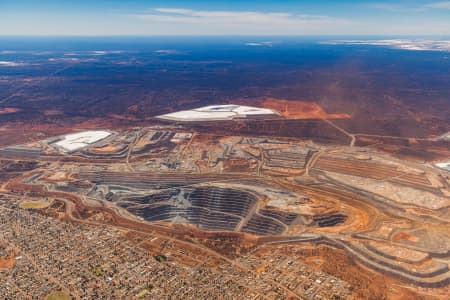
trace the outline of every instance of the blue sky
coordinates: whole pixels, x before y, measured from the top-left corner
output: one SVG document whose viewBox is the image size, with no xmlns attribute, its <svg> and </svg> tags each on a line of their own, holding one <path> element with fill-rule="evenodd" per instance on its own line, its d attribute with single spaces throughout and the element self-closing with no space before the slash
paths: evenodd
<svg viewBox="0 0 450 300">
<path fill-rule="evenodd" d="M 450 1 L 427 0 L 391 1 L 382 0 L 366 1 L 344 0 L 340 1 L 318 0 L 279 0 L 275 1 L 263 0 L 252 1 L 246 0 L 174 1 L 130 0 L 71 0 L 0 0 L 0 35 L 70 35 L 93 36 L 126 35 L 387 35 L 427 35 L 450 36 Z"/>
</svg>

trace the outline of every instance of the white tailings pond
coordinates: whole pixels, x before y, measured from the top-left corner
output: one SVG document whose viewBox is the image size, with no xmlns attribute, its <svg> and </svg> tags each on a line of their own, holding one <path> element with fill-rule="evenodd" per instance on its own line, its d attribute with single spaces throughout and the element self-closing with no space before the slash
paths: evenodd
<svg viewBox="0 0 450 300">
<path fill-rule="evenodd" d="M 450 161 L 446 161 L 448 162 L 435 163 L 435 167 L 436 165 L 437 167 L 445 170 L 450 172 Z"/>
<path fill-rule="evenodd" d="M 225 105 L 217 105 L 207 106 L 195 109 L 176 112 L 157 116 L 157 118 L 169 120 L 180 121 L 202 121 L 225 120 L 230 120 L 236 118 L 244 118 L 248 116 L 264 115 L 271 116 L 279 116 L 279 113 L 275 111 L 270 109 L 247 106 L 236 105 L 232 104 Z"/>
<path fill-rule="evenodd" d="M 94 131 L 85 131 L 67 135 L 54 144 L 60 147 L 69 152 L 77 150 L 104 139 L 112 134 L 111 132 L 99 130 Z"/>
</svg>

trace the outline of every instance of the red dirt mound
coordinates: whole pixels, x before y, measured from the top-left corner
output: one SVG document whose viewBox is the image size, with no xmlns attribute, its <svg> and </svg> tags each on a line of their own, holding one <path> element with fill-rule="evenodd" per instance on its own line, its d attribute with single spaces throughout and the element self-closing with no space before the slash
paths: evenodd
<svg viewBox="0 0 450 300">
<path fill-rule="evenodd" d="M 291 119 L 339 119 L 350 118 L 351 116 L 347 114 L 329 114 L 318 104 L 314 102 L 298 101 L 292 101 L 288 100 L 271 98 L 266 98 L 261 104 L 262 107 L 273 109 L 279 112 L 284 116 Z"/>
</svg>

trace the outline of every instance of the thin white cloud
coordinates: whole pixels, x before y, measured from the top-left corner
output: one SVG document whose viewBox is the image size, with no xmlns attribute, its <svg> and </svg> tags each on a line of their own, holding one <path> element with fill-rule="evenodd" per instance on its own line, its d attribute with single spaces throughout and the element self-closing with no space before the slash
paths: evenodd
<svg viewBox="0 0 450 300">
<path fill-rule="evenodd" d="M 188 16 L 202 18 L 207 18 L 211 17 L 218 18 L 225 18 L 256 17 L 274 17 L 285 18 L 291 15 L 287 13 L 263 13 L 247 11 L 242 12 L 238 11 L 215 11 L 199 10 L 195 10 L 176 8 L 156 8 L 155 11 L 162 13 L 183 15 Z"/>
<path fill-rule="evenodd" d="M 182 8 L 156 8 L 147 13 L 130 15 L 126 16 L 139 22 L 140 29 L 174 35 L 186 34 L 207 35 L 305 35 L 322 35 L 326 34 L 333 35 L 357 34 L 364 35 L 418 35 L 449 34 L 450 22 L 424 18 L 422 22 L 413 22 L 408 19 L 391 19 L 380 23 L 380 19 L 369 18 L 365 19 L 355 18 L 348 19 L 322 15 L 312 15 L 287 12 L 234 11 L 228 10 L 197 10 Z"/>
<path fill-rule="evenodd" d="M 434 2 L 426 4 L 418 5 L 411 5 L 388 3 L 370 3 L 369 6 L 373 8 L 390 12 L 408 13 L 415 12 L 419 13 L 420 12 L 424 12 L 430 9 L 450 9 L 450 1 L 442 1 L 438 2 Z"/>
<path fill-rule="evenodd" d="M 389 12 L 407 13 L 416 12 L 422 12 L 426 10 L 426 7 L 422 6 L 408 6 L 399 4 L 387 3 L 371 3 L 368 5 L 372 8 L 373 8 Z"/>
<path fill-rule="evenodd" d="M 269 41 L 265 41 L 267 42 L 248 42 L 244 44 L 247 46 L 267 46 L 271 47 L 273 46 L 273 42 Z"/>
<path fill-rule="evenodd" d="M 336 24 L 350 23 L 347 20 L 317 15 L 309 15 L 295 14 L 280 12 L 235 11 L 222 11 L 200 10 L 195 10 L 180 8 L 156 8 L 154 13 L 134 15 L 138 18 L 158 22 L 163 22 L 199 24 L 212 24 L 233 25 L 237 24 L 266 25 L 276 26 L 283 25 L 296 25 L 303 26 L 307 25 Z"/>
<path fill-rule="evenodd" d="M 431 8 L 442 9 L 450 9 L 450 1 L 443 1 L 439 2 L 436 2 L 425 5 L 425 7 Z"/>
</svg>

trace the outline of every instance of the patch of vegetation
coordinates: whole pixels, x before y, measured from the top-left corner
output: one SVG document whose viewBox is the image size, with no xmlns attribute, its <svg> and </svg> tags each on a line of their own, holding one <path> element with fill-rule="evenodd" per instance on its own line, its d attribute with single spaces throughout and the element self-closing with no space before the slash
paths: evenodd
<svg viewBox="0 0 450 300">
<path fill-rule="evenodd" d="M 139 292 L 136 296 L 137 298 L 141 298 L 148 294 L 149 293 L 153 290 L 153 286 L 149 286 L 145 288 Z"/>
<path fill-rule="evenodd" d="M 51 293 L 45 297 L 45 300 L 71 300 L 71 297 L 67 294 L 65 292 L 59 291 L 57 292 L 55 292 Z"/>
<path fill-rule="evenodd" d="M 106 264 L 100 265 L 90 270 L 96 275 L 99 276 L 105 275 L 111 272 L 111 267 L 107 262 Z"/>
<path fill-rule="evenodd" d="M 158 262 L 163 262 L 167 261 L 167 257 L 161 254 L 159 254 L 154 257 Z"/>
<path fill-rule="evenodd" d="M 97 268 L 92 269 L 92 272 L 98 276 L 101 276 L 103 274 L 103 270 L 99 267 Z"/>
</svg>

